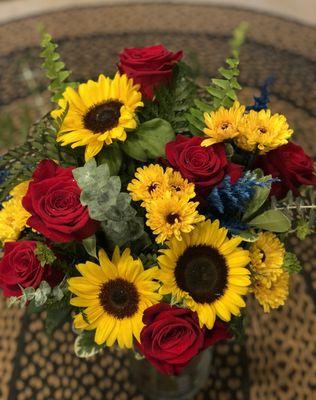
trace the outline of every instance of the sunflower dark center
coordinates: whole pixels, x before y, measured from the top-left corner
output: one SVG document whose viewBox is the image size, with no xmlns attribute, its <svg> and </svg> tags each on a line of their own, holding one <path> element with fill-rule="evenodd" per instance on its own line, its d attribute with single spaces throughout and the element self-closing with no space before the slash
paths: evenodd
<svg viewBox="0 0 316 400">
<path fill-rule="evenodd" d="M 119 120 L 120 114 L 120 110 L 123 104 L 118 101 L 111 100 L 109 101 L 92 106 L 83 118 L 83 123 L 85 128 L 90 130 L 96 133 L 101 133 L 113 128 L 117 125 Z"/>
<path fill-rule="evenodd" d="M 171 213 L 166 216 L 166 222 L 170 224 L 171 225 L 173 225 L 176 221 L 177 219 L 179 222 L 180 218 L 180 217 L 178 213 Z"/>
<path fill-rule="evenodd" d="M 102 306 L 106 312 L 114 316 L 119 319 L 132 316 L 136 313 L 138 309 L 139 299 L 139 295 L 134 284 L 123 279 L 118 278 L 109 281 L 102 286 L 99 295 L 99 299 Z"/>
<path fill-rule="evenodd" d="M 227 285 L 228 275 L 228 269 L 224 257 L 215 249 L 209 246 L 201 246 L 188 247 L 183 254 L 179 258 L 175 270 L 175 276 L 177 284 L 181 290 L 188 292 L 193 299 L 199 303 L 211 303 L 221 297 L 225 291 Z"/>
</svg>

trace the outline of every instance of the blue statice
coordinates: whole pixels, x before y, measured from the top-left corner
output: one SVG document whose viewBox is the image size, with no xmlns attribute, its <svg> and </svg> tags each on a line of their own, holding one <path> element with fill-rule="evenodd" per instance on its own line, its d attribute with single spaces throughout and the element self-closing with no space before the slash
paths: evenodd
<svg viewBox="0 0 316 400">
<path fill-rule="evenodd" d="M 269 95 L 269 86 L 270 86 L 274 83 L 275 79 L 275 76 L 271 76 L 266 79 L 266 80 L 263 86 L 260 87 L 260 96 L 254 96 L 254 104 L 251 106 L 247 106 L 246 109 L 248 111 L 252 110 L 257 111 L 264 110 L 268 109 L 268 103 L 270 102 Z"/>
<path fill-rule="evenodd" d="M 254 194 L 256 187 L 270 185 L 273 180 L 269 179 L 262 181 L 258 180 L 257 176 L 249 171 L 248 171 L 232 185 L 230 176 L 225 177 L 219 186 L 215 187 L 209 195 L 207 199 L 207 204 L 204 211 L 205 215 L 211 219 L 220 219 L 221 225 L 227 227 L 231 232 L 236 233 L 239 231 L 248 229 L 248 226 L 242 220 L 242 215 Z"/>
</svg>

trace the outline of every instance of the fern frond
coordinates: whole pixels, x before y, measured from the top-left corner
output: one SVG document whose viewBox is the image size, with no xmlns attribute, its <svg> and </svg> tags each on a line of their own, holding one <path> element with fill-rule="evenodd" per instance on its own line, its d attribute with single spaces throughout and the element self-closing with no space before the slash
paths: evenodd
<svg viewBox="0 0 316 400">
<path fill-rule="evenodd" d="M 241 88 L 241 87 L 237 79 L 240 73 L 239 68 L 239 56 L 241 48 L 245 40 L 245 35 L 247 28 L 247 24 L 243 23 L 234 30 L 233 37 L 230 43 L 231 47 L 231 57 L 226 60 L 227 67 L 220 67 L 218 71 L 221 78 L 213 78 L 210 85 L 204 88 L 206 93 L 204 97 L 206 101 L 196 100 L 194 101 L 195 107 L 192 107 L 186 115 L 186 117 L 190 125 L 190 131 L 194 134 L 201 134 L 204 127 L 204 112 L 210 112 L 217 109 L 222 106 L 229 109 L 237 98 L 237 93 Z"/>
<path fill-rule="evenodd" d="M 16 148 L 10 150 L 0 159 L 0 169 L 6 173 L 5 179 L 0 186 L 0 203 L 4 201 L 7 197 L 12 188 L 21 182 L 30 179 L 37 165 L 42 159 L 49 158 L 57 161 L 64 165 L 76 165 L 76 161 L 73 154 L 69 152 L 66 148 L 61 147 L 56 141 L 56 136 L 62 122 L 63 116 L 55 121 L 48 114 L 42 119 L 33 125 L 29 134 L 26 142 L 22 145 Z"/>
<path fill-rule="evenodd" d="M 155 101 L 151 101 L 145 102 L 145 106 L 140 116 L 143 122 L 156 118 L 160 118 L 169 122 L 176 133 L 182 133 L 189 130 L 189 126 L 186 114 L 193 105 L 193 101 L 196 94 L 196 86 L 190 78 L 190 73 L 189 68 L 184 62 L 180 62 L 173 68 L 173 79 L 169 87 L 164 85 L 155 90 Z"/>
<path fill-rule="evenodd" d="M 42 51 L 40 55 L 44 60 L 42 67 L 44 69 L 46 77 L 51 81 L 48 87 L 51 93 L 51 101 L 57 103 L 67 86 L 76 87 L 76 83 L 70 82 L 70 83 L 65 81 L 69 78 L 71 72 L 65 68 L 65 63 L 61 61 L 61 58 L 59 54 L 56 50 L 58 46 L 53 40 L 51 35 L 47 33 L 43 32 L 42 34 L 41 45 Z"/>
</svg>

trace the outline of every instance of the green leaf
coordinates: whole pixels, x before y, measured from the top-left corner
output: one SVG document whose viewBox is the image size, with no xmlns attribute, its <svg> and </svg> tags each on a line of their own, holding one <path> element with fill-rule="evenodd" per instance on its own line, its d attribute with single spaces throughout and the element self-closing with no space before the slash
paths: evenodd
<svg viewBox="0 0 316 400">
<path fill-rule="evenodd" d="M 254 228 L 266 230 L 274 232 L 281 233 L 289 231 L 291 227 L 291 222 L 289 218 L 285 214 L 278 210 L 268 210 L 251 220 L 248 224 Z"/>
<path fill-rule="evenodd" d="M 99 155 L 98 158 L 98 164 L 105 164 L 107 165 L 109 169 L 110 175 L 118 175 L 122 164 L 122 152 L 118 144 L 119 143 L 114 143 L 109 146 L 106 146 Z"/>
<path fill-rule="evenodd" d="M 70 307 L 61 308 L 57 307 L 56 308 L 52 307 L 47 309 L 47 314 L 45 322 L 45 328 L 47 335 L 51 335 L 55 329 L 59 326 L 66 320 L 70 313 Z"/>
<path fill-rule="evenodd" d="M 286 252 L 284 258 L 282 268 L 288 272 L 290 274 L 299 273 L 302 269 L 300 262 L 295 254 L 290 252 Z"/>
<path fill-rule="evenodd" d="M 212 111 L 212 107 L 208 104 L 205 103 L 198 99 L 195 99 L 194 102 L 195 106 L 202 112 L 208 112 L 208 113 Z"/>
<path fill-rule="evenodd" d="M 235 58 L 239 55 L 241 48 L 245 41 L 245 39 L 246 33 L 248 29 L 248 25 L 246 22 L 242 22 L 234 29 L 233 36 L 230 42 L 231 49 L 233 54 Z"/>
<path fill-rule="evenodd" d="M 137 160 L 145 162 L 149 159 L 154 159 L 165 156 L 165 145 L 176 137 L 170 124 L 166 121 L 156 117 L 155 119 L 145 122 L 139 126 L 137 130 L 129 133 L 128 138 L 121 146 L 124 152 L 131 157 Z"/>
<path fill-rule="evenodd" d="M 220 88 L 210 86 L 206 88 L 207 92 L 213 96 L 214 97 L 221 99 L 226 95 L 224 94 L 222 89 Z"/>
<path fill-rule="evenodd" d="M 213 84 L 214 84 L 219 87 L 225 90 L 228 90 L 230 88 L 229 81 L 225 79 L 214 79 L 216 78 L 212 79 Z"/>
<path fill-rule="evenodd" d="M 267 199 L 269 195 L 271 189 L 271 185 L 266 185 L 268 186 L 256 186 L 254 194 L 248 204 L 243 216 L 242 221 L 246 221 L 256 213 L 265 202 Z"/>
<path fill-rule="evenodd" d="M 42 267 L 44 267 L 46 265 L 52 265 L 56 259 L 56 257 L 52 250 L 47 246 L 43 243 L 39 242 L 37 242 L 35 251 L 34 252 Z"/>
<path fill-rule="evenodd" d="M 101 346 L 94 342 L 94 336 L 95 332 L 87 331 L 82 331 L 78 336 L 75 341 L 74 346 L 74 351 L 76 355 L 80 358 L 88 358 L 93 356 L 100 352 L 103 348 L 105 346 Z"/>
<path fill-rule="evenodd" d="M 258 234 L 257 234 L 253 231 L 249 230 L 247 231 L 242 231 L 238 232 L 238 234 L 232 236 L 242 237 L 243 241 L 250 242 L 254 242 L 258 240 Z"/>
<path fill-rule="evenodd" d="M 88 254 L 95 258 L 97 258 L 96 243 L 96 236 L 94 235 L 82 240 L 82 243 L 85 249 Z"/>
<path fill-rule="evenodd" d="M 305 240 L 306 238 L 311 232 L 309 221 L 304 219 L 305 218 L 300 218 L 297 223 L 296 232 L 297 237 L 301 240 Z"/>
<path fill-rule="evenodd" d="M 44 310 L 43 306 L 37 306 L 34 299 L 29 302 L 29 303 L 26 310 L 27 314 L 29 315 L 33 313 L 39 313 Z"/>
</svg>

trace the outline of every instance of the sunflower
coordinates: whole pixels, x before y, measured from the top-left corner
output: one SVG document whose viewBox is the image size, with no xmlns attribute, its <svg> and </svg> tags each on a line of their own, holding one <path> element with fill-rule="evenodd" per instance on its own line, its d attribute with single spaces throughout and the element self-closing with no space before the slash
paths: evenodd
<svg viewBox="0 0 316 400">
<path fill-rule="evenodd" d="M 271 309 L 274 309 L 284 305 L 289 293 L 289 275 L 286 271 L 282 271 L 281 275 L 278 276 L 276 280 L 272 282 L 269 286 L 265 285 L 261 280 L 255 280 L 252 286 L 252 290 L 257 300 L 264 310 L 264 312 L 270 312 Z"/>
<path fill-rule="evenodd" d="M 136 201 L 143 201 L 142 206 L 145 206 L 145 203 L 154 199 L 161 197 L 168 187 L 168 177 L 161 166 L 157 164 L 150 164 L 149 166 L 145 166 L 142 168 L 138 168 L 135 174 L 135 178 L 129 183 L 127 188 L 129 191 L 133 200 Z"/>
<path fill-rule="evenodd" d="M 135 111 L 138 107 L 143 106 L 139 89 L 139 85 L 133 85 L 133 80 L 124 75 L 117 73 L 113 79 L 100 75 L 97 82 L 90 80 L 86 83 L 80 84 L 77 91 L 70 87 L 66 89 L 61 100 L 58 103 L 61 108 L 50 113 L 55 119 L 60 117 L 68 107 L 67 113 L 63 121 L 57 140 L 63 146 L 71 144 L 72 149 L 79 146 L 86 146 L 85 153 L 85 157 L 86 161 L 98 154 L 102 149 L 105 144 L 109 145 L 115 140 L 125 141 L 127 136 L 126 129 L 135 129 L 137 125 L 135 117 Z"/>
<path fill-rule="evenodd" d="M 2 208 L 0 212 L 0 241 L 3 243 L 9 241 L 14 241 L 18 239 L 22 230 L 26 227 L 27 221 L 30 215 L 24 208 L 22 204 L 22 200 L 26 193 L 29 185 L 29 180 L 21 183 L 14 187 L 10 193 L 11 198 L 7 201 L 2 204 Z"/>
<path fill-rule="evenodd" d="M 184 179 L 178 171 L 175 171 L 171 168 L 167 168 L 166 173 L 168 177 L 168 190 L 169 190 L 174 193 L 179 193 L 177 194 L 185 196 L 189 199 L 191 199 L 195 197 L 195 187 L 194 183 L 190 183 L 187 179 Z"/>
<path fill-rule="evenodd" d="M 178 240 L 182 240 L 181 233 L 187 233 L 193 230 L 195 224 L 202 221 L 206 218 L 199 214 L 196 209 L 199 204 L 198 202 L 191 202 L 186 196 L 174 194 L 168 190 L 162 197 L 147 203 L 146 208 L 147 212 L 146 216 L 147 220 L 146 224 L 150 227 L 154 234 L 158 235 L 156 239 L 157 243 L 162 243 L 167 239 L 169 239 L 174 236 Z"/>
<path fill-rule="evenodd" d="M 262 110 L 258 112 L 252 110 L 247 114 L 245 115 L 239 127 L 240 133 L 235 139 L 237 146 L 244 150 L 249 151 L 259 150 L 260 154 L 264 154 L 271 150 L 272 150 L 287 143 L 293 133 L 293 129 L 290 129 L 285 117 L 282 115 L 277 114 L 271 115 L 271 110 Z"/>
<path fill-rule="evenodd" d="M 179 241 L 173 237 L 167 244 L 167 249 L 160 250 L 163 254 L 158 257 L 158 262 L 161 269 L 160 273 L 161 287 L 159 292 L 163 295 L 171 294 L 176 301 L 183 301 L 186 306 L 192 310 L 197 312 L 201 326 L 206 325 L 210 330 L 214 326 L 216 315 L 224 321 L 230 321 L 231 314 L 239 316 L 241 307 L 245 307 L 245 303 L 241 296 L 247 294 L 250 283 L 249 271 L 246 267 L 249 262 L 249 256 L 248 251 L 238 247 L 243 239 L 236 237 L 227 239 L 227 229 L 219 227 L 219 220 L 212 222 L 208 220 L 198 225 L 192 232 L 183 235 L 183 240 Z"/>
<path fill-rule="evenodd" d="M 245 107 L 240 105 L 239 102 L 236 101 L 233 106 L 229 109 L 225 109 L 224 107 L 220 107 L 217 111 L 213 111 L 210 113 L 204 113 L 204 119 L 206 127 L 203 131 L 209 138 L 203 141 L 201 145 L 205 147 L 236 137 L 239 133 L 239 124 L 243 117 L 245 111 Z"/>
<path fill-rule="evenodd" d="M 285 251 L 283 243 L 278 238 L 276 235 L 270 232 L 261 232 L 257 241 L 253 243 L 249 250 L 250 252 L 251 268 L 254 279 L 258 280 L 269 288 L 283 273 L 283 268 L 282 268 Z"/>
<path fill-rule="evenodd" d="M 110 261 L 104 250 L 99 251 L 99 259 L 100 265 L 90 262 L 76 266 L 82 276 L 68 279 L 69 290 L 77 296 L 71 299 L 70 303 L 75 306 L 84 308 L 83 313 L 77 314 L 74 320 L 75 329 L 95 330 L 95 342 L 100 345 L 104 343 L 108 346 L 112 346 L 117 341 L 121 348 L 132 348 L 134 336 L 138 342 L 140 338 L 140 333 L 143 327 L 142 317 L 145 309 L 160 301 L 161 296 L 157 293 L 160 284 L 153 280 L 157 278 L 157 266 L 144 271 L 141 260 L 134 260 L 130 254 L 130 249 L 125 249 L 121 256 L 117 246 Z"/>
</svg>

